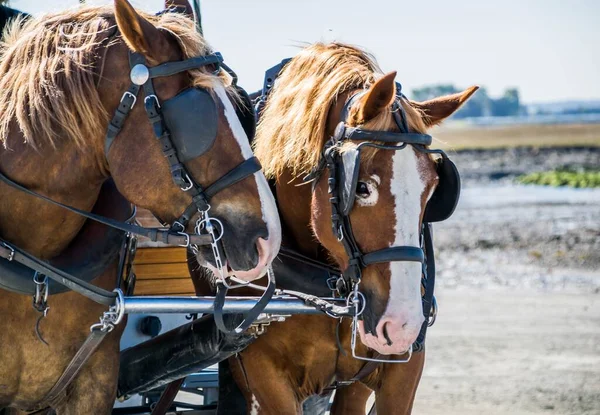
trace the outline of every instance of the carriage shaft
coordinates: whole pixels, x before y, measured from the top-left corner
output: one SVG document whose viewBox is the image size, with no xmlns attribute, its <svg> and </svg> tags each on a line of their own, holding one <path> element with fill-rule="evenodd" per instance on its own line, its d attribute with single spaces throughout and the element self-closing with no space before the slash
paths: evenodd
<svg viewBox="0 0 600 415">
<path fill-rule="evenodd" d="M 180 297 L 168 296 L 146 296 L 134 297 L 126 296 L 124 300 L 124 314 L 178 313 L 185 314 L 210 314 L 214 313 L 214 297 L 206 296 L 184 296 Z M 302 300 L 287 296 L 274 296 L 264 309 L 264 313 L 285 315 L 296 314 L 323 314 L 323 312 L 305 304 Z M 249 311 L 258 301 L 259 297 L 227 297 L 223 309 L 224 314 L 243 313 Z M 328 298 L 327 301 L 339 306 L 346 306 L 345 300 L 337 298 Z"/>
</svg>

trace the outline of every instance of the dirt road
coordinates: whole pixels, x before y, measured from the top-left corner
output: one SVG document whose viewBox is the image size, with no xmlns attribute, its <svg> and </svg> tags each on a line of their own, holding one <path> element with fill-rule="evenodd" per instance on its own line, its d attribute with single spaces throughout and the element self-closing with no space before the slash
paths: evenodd
<svg viewBox="0 0 600 415">
<path fill-rule="evenodd" d="M 427 362 L 415 403 L 414 415 L 526 414 L 600 414 L 600 294 L 569 294 L 514 291 L 505 289 L 481 290 L 471 288 L 465 290 L 441 288 L 438 295 L 441 310 L 438 321 L 429 333 L 427 348 Z"/>
<path fill-rule="evenodd" d="M 581 166 L 600 165 L 600 151 L 587 149 L 533 151 L 521 150 L 499 150 L 488 152 L 460 152 L 455 156 L 466 180 L 461 204 L 451 220 L 435 226 L 438 266 L 437 296 L 440 309 L 438 320 L 428 333 L 426 365 L 413 412 L 418 415 L 531 414 L 600 414 L 600 190 L 577 190 L 514 186 L 510 180 L 515 175 L 562 164 Z"/>
</svg>

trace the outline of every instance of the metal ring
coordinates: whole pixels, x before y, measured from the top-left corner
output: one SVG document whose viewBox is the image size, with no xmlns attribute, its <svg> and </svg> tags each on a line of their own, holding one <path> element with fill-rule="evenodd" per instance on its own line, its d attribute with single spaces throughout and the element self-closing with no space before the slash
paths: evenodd
<svg viewBox="0 0 600 415">
<path fill-rule="evenodd" d="M 220 233 L 216 233 L 218 237 L 213 237 L 213 243 L 215 243 L 219 241 L 222 237 L 224 233 L 224 228 L 222 222 L 217 218 L 213 217 L 209 217 L 207 218 L 202 220 L 198 223 L 197 224 L 197 229 L 205 229 L 206 223 L 208 223 L 212 221 L 215 221 L 220 227 Z M 201 226 L 204 225 L 204 227 Z"/>
<path fill-rule="evenodd" d="M 125 314 L 125 304 L 124 295 L 121 289 L 117 288 L 113 290 L 117 295 L 115 302 L 115 312 L 117 316 L 113 323 L 114 325 L 118 325 L 122 320 Z"/>
</svg>

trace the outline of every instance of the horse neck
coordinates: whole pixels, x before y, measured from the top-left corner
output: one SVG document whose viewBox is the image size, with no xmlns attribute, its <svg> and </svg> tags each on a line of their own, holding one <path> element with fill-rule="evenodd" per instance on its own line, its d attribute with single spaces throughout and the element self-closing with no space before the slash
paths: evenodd
<svg viewBox="0 0 600 415">
<path fill-rule="evenodd" d="M 310 184 L 303 184 L 301 179 L 294 178 L 290 172 L 286 170 L 277 180 L 276 189 L 277 201 L 283 229 L 283 237 L 285 243 L 292 246 L 300 251 L 300 253 L 313 258 L 317 258 L 320 251 L 320 245 L 315 239 L 311 227 L 311 211 L 312 189 Z"/>
<path fill-rule="evenodd" d="M 7 177 L 31 190 L 49 197 L 59 202 L 81 209 L 90 211 L 96 201 L 102 184 L 106 178 L 96 154 L 98 149 L 77 149 L 74 143 L 58 143 L 56 150 L 47 144 L 40 144 L 37 150 L 25 143 L 21 134 L 14 133 L 8 136 L 9 150 L 0 148 L 0 169 Z M 74 237 L 83 225 L 85 219 L 61 208 L 0 183 L 0 192 L 4 197 L 0 199 L 0 237 L 5 239 L 41 258 L 51 258 L 60 253 Z"/>
</svg>

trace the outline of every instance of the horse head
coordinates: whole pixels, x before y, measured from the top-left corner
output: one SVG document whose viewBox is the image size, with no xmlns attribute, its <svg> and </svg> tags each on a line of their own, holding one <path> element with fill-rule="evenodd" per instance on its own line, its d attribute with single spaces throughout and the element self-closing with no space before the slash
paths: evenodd
<svg viewBox="0 0 600 415">
<path fill-rule="evenodd" d="M 451 214 L 455 205 L 428 214 L 428 202 L 445 178 L 438 175 L 440 163 L 428 151 L 431 138 L 425 132 L 455 112 L 478 88 L 473 87 L 461 93 L 420 103 L 411 102 L 396 90 L 395 71 L 384 76 L 370 56 L 355 47 L 334 43 L 328 45 L 316 44 L 304 49 L 283 69 L 267 101 L 258 130 L 256 152 L 263 163 L 267 174 L 277 178 L 279 206 L 285 228 L 306 255 L 318 255 L 319 249 L 310 245 L 315 238 L 345 274 L 347 292 L 355 286 L 365 299 L 363 312 L 358 327 L 363 344 L 381 354 L 402 354 L 415 342 L 424 321 L 421 287 L 424 258 L 421 241 L 423 221 L 441 220 Z M 297 187 L 306 173 L 313 180 L 312 186 Z M 382 143 L 388 131 L 394 138 Z M 401 141 L 414 139 L 414 146 Z"/>
<path fill-rule="evenodd" d="M 280 225 L 275 203 L 263 174 L 253 170 L 241 175 L 234 172 L 235 168 L 253 157 L 246 133 L 237 114 L 245 104 L 234 85 L 228 86 L 231 78 L 216 61 L 209 64 L 171 73 L 153 79 L 154 90 L 133 107 L 121 131 L 106 151 L 104 168 L 114 179 L 120 191 L 132 202 L 151 211 L 163 222 L 174 223 L 195 201 L 195 194 L 182 190 L 194 184 L 205 190 L 229 174 L 228 184 L 211 195 L 202 208 L 192 210 L 188 230 L 203 221 L 198 211 L 208 210 L 221 240 L 226 262 L 222 266 L 241 278 L 251 280 L 262 276 L 278 251 L 280 242 Z M 168 62 L 179 62 L 212 54 L 211 49 L 197 32 L 189 13 L 164 13 L 156 17 L 140 14 L 125 0 L 115 0 L 115 18 L 122 40 L 108 49 L 98 87 L 102 103 L 109 114 L 113 114 L 122 102 L 123 93 L 136 75 L 143 78 L 152 70 Z M 156 137 L 156 123 L 148 119 L 148 100 L 155 101 L 156 109 L 163 114 L 165 127 L 160 133 L 169 132 L 175 148 L 165 150 L 163 140 Z M 197 251 L 200 262 L 218 272 L 210 247 L 200 247 Z M 185 167 L 183 181 L 174 183 L 172 171 L 179 166 L 170 160 L 169 151 L 174 152 Z M 140 74 L 134 74 L 130 60 L 132 51 L 144 61 Z"/>
</svg>

